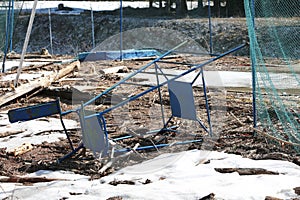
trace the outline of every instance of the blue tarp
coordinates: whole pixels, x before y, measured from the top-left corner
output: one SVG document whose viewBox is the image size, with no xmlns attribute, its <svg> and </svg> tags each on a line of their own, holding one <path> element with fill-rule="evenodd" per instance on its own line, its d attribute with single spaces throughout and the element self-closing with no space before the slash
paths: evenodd
<svg viewBox="0 0 300 200">
<path fill-rule="evenodd" d="M 108 60 L 118 60 L 121 58 L 120 54 L 121 55 L 120 51 L 101 51 L 97 52 L 84 52 L 79 54 L 78 57 L 81 62 L 86 61 Z M 122 52 L 122 59 L 133 59 L 147 57 L 151 57 L 159 55 L 159 54 L 160 53 L 155 50 L 123 50 Z"/>
</svg>

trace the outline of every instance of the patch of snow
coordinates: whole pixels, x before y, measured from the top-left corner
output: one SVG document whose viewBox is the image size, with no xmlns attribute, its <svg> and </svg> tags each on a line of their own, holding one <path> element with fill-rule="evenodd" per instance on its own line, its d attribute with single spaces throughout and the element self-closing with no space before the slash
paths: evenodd
<svg viewBox="0 0 300 200">
<path fill-rule="evenodd" d="M 6 60 L 5 63 L 5 69 L 6 71 L 12 68 L 16 68 L 19 67 L 20 61 L 18 60 Z M 45 62 L 32 62 L 24 61 L 22 67 L 24 67 L 33 65 L 44 64 L 48 64 Z"/>
<path fill-rule="evenodd" d="M 252 88 L 252 72 L 222 71 L 204 71 L 204 75 L 207 87 L 237 87 Z M 272 79 L 274 87 L 278 89 L 288 89 L 299 88 L 299 84 L 298 86 L 297 83 L 292 84 L 287 80 L 294 80 L 295 76 L 285 73 L 270 73 L 270 79 Z M 153 74 L 144 74 L 140 73 L 133 77 L 138 78 L 146 80 L 139 83 L 141 84 L 157 85 L 156 75 L 154 69 L 148 69 L 147 72 L 151 72 Z M 158 76 L 160 84 L 167 81 L 166 77 L 169 79 L 174 78 L 174 75 L 179 75 L 185 72 L 184 70 L 164 69 L 162 71 L 167 76 L 160 75 Z M 177 79 L 177 81 L 190 82 L 197 76 L 197 72 L 194 71 Z M 269 83 L 263 82 L 258 76 L 259 83 L 262 88 L 270 87 Z M 202 86 L 202 81 L 200 77 L 195 81 L 194 86 Z M 129 75 L 124 73 L 121 75 L 125 77 Z M 280 79 L 279 78 L 287 81 L 275 81 Z M 300 79 L 300 75 L 296 75 L 298 79 Z"/>
<path fill-rule="evenodd" d="M 34 120 L 24 122 L 14 123 L 11 124 L 8 120 L 7 114 L 0 114 L 0 133 L 10 132 L 14 132 L 18 131 L 20 133 L 2 138 L 0 138 L 0 148 L 7 148 L 7 151 L 11 150 L 17 147 L 22 145 L 23 143 L 40 144 L 45 141 L 52 142 L 59 141 L 59 138 L 63 138 L 66 137 L 65 133 L 63 132 L 63 128 L 59 119 L 55 118 L 42 118 Z M 64 124 L 65 122 L 66 127 L 71 129 L 78 128 L 78 124 L 76 121 L 68 119 L 64 119 Z M 49 132 L 53 130 L 56 131 Z"/>
<path fill-rule="evenodd" d="M 24 177 L 42 177 L 52 179 L 62 179 L 75 181 L 76 180 L 86 180 L 90 177 L 88 176 L 76 174 L 73 172 L 66 171 L 60 170 L 56 171 L 44 170 L 39 170 L 39 171 L 32 173 L 29 174 Z"/>
<path fill-rule="evenodd" d="M 33 73 L 29 74 L 25 73 L 21 73 L 19 79 L 22 80 L 33 80 L 37 78 L 41 78 L 40 77 L 49 75 L 54 72 L 52 72 L 46 71 L 48 72 L 38 73 Z M 16 79 L 16 74 L 5 74 L 4 76 L 0 77 L 0 81 L 12 81 Z"/>
<path fill-rule="evenodd" d="M 0 199 L 11 196 L 17 199 L 59 199 L 63 198 L 74 199 L 105 199 L 116 196 L 120 196 L 124 199 L 193 199 L 198 199 L 211 193 L 214 193 L 216 199 L 228 199 L 232 200 L 249 199 L 263 199 L 267 196 L 272 196 L 284 199 L 290 199 L 298 197 L 292 189 L 300 185 L 300 167 L 292 163 L 286 161 L 272 160 L 252 160 L 236 155 L 219 152 L 215 152 L 194 150 L 184 152 L 171 154 L 164 154 L 145 162 L 124 168 L 112 174 L 97 180 L 89 181 L 87 177 L 81 176 L 76 176 L 67 172 L 59 171 L 54 172 L 50 171 L 39 171 L 34 174 L 30 174 L 30 176 L 43 176 L 51 178 L 61 177 L 67 179 L 73 179 L 73 181 L 56 181 L 45 183 L 38 183 L 31 186 L 22 186 L 17 184 L 13 185 L 9 183 L 0 184 L 3 189 L 3 193 L 0 193 Z M 250 175 L 242 176 L 237 173 L 231 173 L 223 174 L 216 171 L 213 168 L 232 167 L 262 168 L 279 173 L 279 175 Z M 121 184 L 114 186 L 110 185 L 109 182 L 114 181 L 126 181 L 134 181 L 135 185 Z M 152 182 L 143 185 L 147 179 Z"/>
</svg>

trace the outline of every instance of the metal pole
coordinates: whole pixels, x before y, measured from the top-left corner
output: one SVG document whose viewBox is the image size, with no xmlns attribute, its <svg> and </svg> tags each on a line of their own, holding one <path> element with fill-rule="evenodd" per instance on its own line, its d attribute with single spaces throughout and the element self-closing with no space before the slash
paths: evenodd
<svg viewBox="0 0 300 200">
<path fill-rule="evenodd" d="M 120 0 L 120 61 L 124 60 L 123 59 L 122 53 L 123 45 L 123 35 L 122 33 L 123 29 L 122 31 L 123 25 L 122 27 L 123 17 L 123 13 L 122 4 L 122 0 Z"/>
<path fill-rule="evenodd" d="M 24 59 L 28 44 L 31 32 L 34 19 L 36 10 L 36 8 L 38 0 L 35 0 L 33 6 L 28 27 L 24 43 L 23 47 L 20 61 L 17 72 L 16 79 L 14 81 L 14 87 L 17 87 L 18 82 L 22 67 Z"/>
<path fill-rule="evenodd" d="M 256 100 L 256 65 L 255 67 L 256 61 L 256 55 L 253 55 L 253 54 L 251 50 L 250 52 L 252 53 L 251 57 L 252 73 L 252 98 L 253 116 L 253 125 L 255 129 L 257 126 L 257 117 Z M 254 30 L 255 28 L 255 4 L 254 0 L 249 1 L 251 2 L 250 9 L 251 7 L 250 14 L 251 12 L 252 22 L 253 23 L 252 26 Z"/>
<path fill-rule="evenodd" d="M 210 115 L 209 106 L 207 92 L 205 79 L 204 75 L 204 71 L 202 67 L 201 70 L 202 78 L 203 90 L 203 91 L 205 99 L 205 103 L 207 115 L 207 118 L 209 126 L 209 133 L 211 137 L 213 132 L 212 131 L 211 119 Z"/>
<path fill-rule="evenodd" d="M 251 0 L 251 13 L 253 26 L 255 29 L 255 4 L 254 0 Z"/>
<path fill-rule="evenodd" d="M 161 109 L 162 119 L 163 125 L 166 126 L 165 120 L 164 109 L 162 99 L 161 89 L 160 87 L 158 88 L 160 103 Z M 158 66 L 156 62 L 155 65 L 155 69 L 157 84 L 158 85 L 160 84 L 159 80 L 158 71 Z"/>
<path fill-rule="evenodd" d="M 208 0 L 208 11 L 209 27 L 209 53 L 212 54 L 213 49 L 212 51 L 213 46 L 212 48 L 213 45 L 212 40 L 212 31 L 211 16 L 211 8 L 210 4 L 211 2 L 212 1 Z"/>
<path fill-rule="evenodd" d="M 49 21 L 49 27 L 50 41 L 51 54 L 53 55 L 53 44 L 52 37 L 53 39 L 52 34 L 52 30 L 51 15 L 51 11 L 49 7 L 48 11 Z"/>
<path fill-rule="evenodd" d="M 11 20 L 10 24 L 11 22 L 10 27 L 10 52 L 12 51 L 12 47 L 13 35 L 14 19 L 14 0 L 12 0 L 11 13 Z"/>
<path fill-rule="evenodd" d="M 2 66 L 2 73 L 4 73 L 5 69 L 6 55 L 7 57 L 8 50 L 8 46 L 10 33 L 10 29 L 11 19 L 10 20 L 11 14 L 11 0 L 9 2 L 7 14 L 6 19 L 6 24 L 5 39 L 4 56 Z"/>
<path fill-rule="evenodd" d="M 95 42 L 94 27 L 94 23 L 93 10 L 91 6 L 91 16 L 92 30 L 92 47 L 94 50 L 95 46 Z"/>
</svg>

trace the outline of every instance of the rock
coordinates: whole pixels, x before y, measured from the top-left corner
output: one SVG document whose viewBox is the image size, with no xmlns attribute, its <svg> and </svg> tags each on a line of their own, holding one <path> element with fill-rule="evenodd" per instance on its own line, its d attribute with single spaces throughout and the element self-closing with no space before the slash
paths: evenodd
<svg viewBox="0 0 300 200">
<path fill-rule="evenodd" d="M 122 200 L 123 198 L 119 196 L 115 196 L 117 197 L 111 197 L 106 200 Z"/>
<path fill-rule="evenodd" d="M 47 49 L 46 48 L 42 48 L 40 54 L 43 55 L 50 55 Z"/>
<path fill-rule="evenodd" d="M 298 195 L 300 195 L 300 187 L 295 187 L 297 188 L 294 188 L 295 193 Z"/>
<path fill-rule="evenodd" d="M 214 199 L 215 195 L 214 193 L 210 193 L 210 194 L 199 199 L 200 200 L 214 200 L 215 198 Z"/>
</svg>

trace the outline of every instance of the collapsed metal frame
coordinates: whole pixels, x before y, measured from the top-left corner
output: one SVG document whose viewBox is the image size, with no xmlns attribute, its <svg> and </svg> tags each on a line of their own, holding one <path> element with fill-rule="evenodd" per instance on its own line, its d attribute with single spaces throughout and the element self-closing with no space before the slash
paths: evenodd
<svg viewBox="0 0 300 200">
<path fill-rule="evenodd" d="M 62 115 L 68 114 L 72 112 L 76 112 L 80 117 L 81 126 L 85 126 L 84 121 L 92 118 L 97 117 L 103 132 L 108 141 L 108 134 L 106 126 L 106 121 L 104 115 L 137 99 L 157 89 L 159 93 L 162 112 L 162 119 L 164 125 L 161 130 L 157 131 L 171 130 L 167 126 L 173 116 L 172 115 L 166 123 L 164 119 L 164 114 L 162 106 L 161 87 L 166 85 L 172 81 L 175 81 L 184 76 L 199 69 L 200 70 L 192 81 L 193 83 L 201 76 L 203 86 L 203 90 L 205 99 L 205 105 L 206 109 L 209 128 L 206 128 L 204 124 L 200 120 L 198 121 L 202 128 L 212 136 L 213 132 L 210 119 L 210 114 L 205 81 L 204 72 L 203 67 L 242 48 L 248 44 L 242 44 L 230 50 L 216 56 L 200 64 L 192 64 L 180 63 L 183 65 L 189 65 L 191 68 L 182 73 L 166 80 L 166 81 L 160 83 L 158 78 L 159 72 L 165 76 L 161 69 L 158 65 L 159 62 L 165 62 L 161 60 L 175 51 L 175 50 L 184 45 L 188 41 L 185 41 L 172 49 L 163 54 L 139 69 L 133 72 L 128 76 L 112 86 L 108 88 L 98 95 L 86 102 L 81 104 L 81 107 L 73 110 L 65 111 Z M 109 93 L 116 88 L 122 84 L 126 84 L 126 81 L 150 67 L 150 66 L 155 65 L 155 74 L 157 78 L 157 85 L 153 86 L 149 86 L 149 88 L 140 93 L 130 97 L 127 99 L 100 112 L 98 112 L 86 116 L 82 115 L 86 106 L 90 105 L 98 99 Z M 161 144 L 146 146 L 139 147 L 135 149 L 136 151 L 170 146 L 172 145 L 167 143 L 165 144 Z M 59 160 L 59 162 L 71 156 L 79 150 L 85 146 L 82 142 L 78 147 L 68 154 Z M 178 142 L 174 144 L 176 145 L 185 144 L 198 142 L 202 142 L 202 139 Z M 131 135 L 112 139 L 112 141 L 116 141 L 132 137 L 135 137 Z M 129 151 L 133 150 L 129 148 L 125 148 L 118 151 L 119 152 L 123 152 Z M 106 150 L 109 149 L 106 147 L 102 147 Z M 81 127 L 83 131 L 86 127 Z"/>
</svg>

